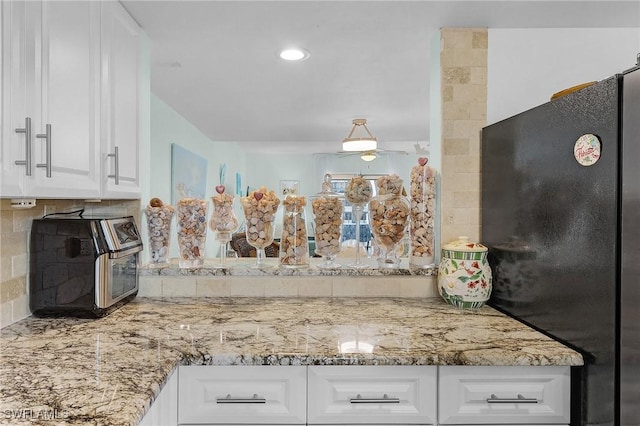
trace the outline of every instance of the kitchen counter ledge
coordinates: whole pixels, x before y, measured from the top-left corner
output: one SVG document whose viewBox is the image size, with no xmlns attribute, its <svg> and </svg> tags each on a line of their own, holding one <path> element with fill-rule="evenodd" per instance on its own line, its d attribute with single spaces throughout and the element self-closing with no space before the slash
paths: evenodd
<svg viewBox="0 0 640 426">
<path fill-rule="evenodd" d="M 475 313 L 461 312 L 445 304 L 441 299 L 363 298 L 138 298 L 103 319 L 46 319 L 30 317 L 0 330 L 0 425 L 134 425 L 139 422 L 171 373 L 180 364 L 240 365 L 475 365 L 492 366 L 521 365 L 583 365 L 582 355 L 487 306 Z"/>
</svg>

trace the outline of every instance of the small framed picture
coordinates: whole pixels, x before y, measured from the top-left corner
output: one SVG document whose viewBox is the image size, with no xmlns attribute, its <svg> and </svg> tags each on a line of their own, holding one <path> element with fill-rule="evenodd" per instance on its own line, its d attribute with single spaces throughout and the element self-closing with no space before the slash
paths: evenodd
<svg viewBox="0 0 640 426">
<path fill-rule="evenodd" d="M 299 181 L 297 180 L 281 180 L 280 183 L 280 192 L 281 196 L 285 196 L 289 194 L 298 194 L 299 188 Z"/>
</svg>

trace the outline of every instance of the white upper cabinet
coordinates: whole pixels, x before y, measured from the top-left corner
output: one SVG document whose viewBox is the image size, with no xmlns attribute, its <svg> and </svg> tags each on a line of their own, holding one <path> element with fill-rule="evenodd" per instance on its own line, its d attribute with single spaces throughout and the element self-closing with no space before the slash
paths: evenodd
<svg viewBox="0 0 640 426">
<path fill-rule="evenodd" d="M 2 2 L 2 143 L 0 154 L 1 174 L 0 197 L 65 198 L 137 198 L 139 194 L 138 148 L 139 130 L 139 29 L 118 2 L 39 1 L 16 1 Z M 114 144 L 120 146 L 120 182 L 125 182 L 123 191 L 107 192 L 112 188 L 106 185 L 107 174 L 114 174 L 112 158 L 106 156 Z"/>
<path fill-rule="evenodd" d="M 3 44 L 4 82 L 7 89 L 3 101 L 3 169 L 2 196 L 59 197 L 94 197 L 99 195 L 99 169 L 97 143 L 99 136 L 99 40 L 100 34 L 99 3 L 58 1 L 54 2 L 3 2 Z"/>
<path fill-rule="evenodd" d="M 140 194 L 140 173 L 139 169 L 140 155 L 140 131 L 141 61 L 142 51 L 141 30 L 137 24 L 118 2 L 104 2 L 102 6 L 102 151 L 101 157 L 103 173 L 102 181 L 103 191 L 107 198 L 138 198 Z"/>
</svg>

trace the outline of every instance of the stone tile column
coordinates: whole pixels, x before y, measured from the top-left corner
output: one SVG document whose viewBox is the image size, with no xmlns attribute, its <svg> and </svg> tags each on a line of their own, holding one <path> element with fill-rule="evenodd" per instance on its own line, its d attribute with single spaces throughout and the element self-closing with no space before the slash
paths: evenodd
<svg viewBox="0 0 640 426">
<path fill-rule="evenodd" d="M 441 66 L 442 148 L 441 183 L 441 243 L 445 244 L 464 234 L 474 241 L 480 241 L 480 155 L 481 129 L 486 125 L 488 32 L 486 28 L 443 28 L 441 32 L 441 51 L 440 56 Z"/>
</svg>

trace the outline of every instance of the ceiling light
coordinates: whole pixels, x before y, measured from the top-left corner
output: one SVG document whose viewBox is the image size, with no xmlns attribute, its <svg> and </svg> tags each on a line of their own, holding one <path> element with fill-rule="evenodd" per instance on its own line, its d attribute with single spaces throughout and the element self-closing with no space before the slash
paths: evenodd
<svg viewBox="0 0 640 426">
<path fill-rule="evenodd" d="M 360 158 L 364 161 L 369 162 L 375 160 L 377 157 L 375 153 L 373 152 L 364 152 L 366 153 L 362 154 Z"/>
<path fill-rule="evenodd" d="M 354 119 L 352 122 L 353 126 L 347 138 L 343 139 L 343 151 L 373 151 L 377 149 L 377 139 L 371 134 L 366 125 L 366 119 Z"/>
<path fill-rule="evenodd" d="M 307 59 L 310 55 L 309 51 L 305 49 L 299 48 L 289 48 L 283 50 L 279 52 L 279 57 L 284 60 L 289 61 L 299 61 Z"/>
</svg>

